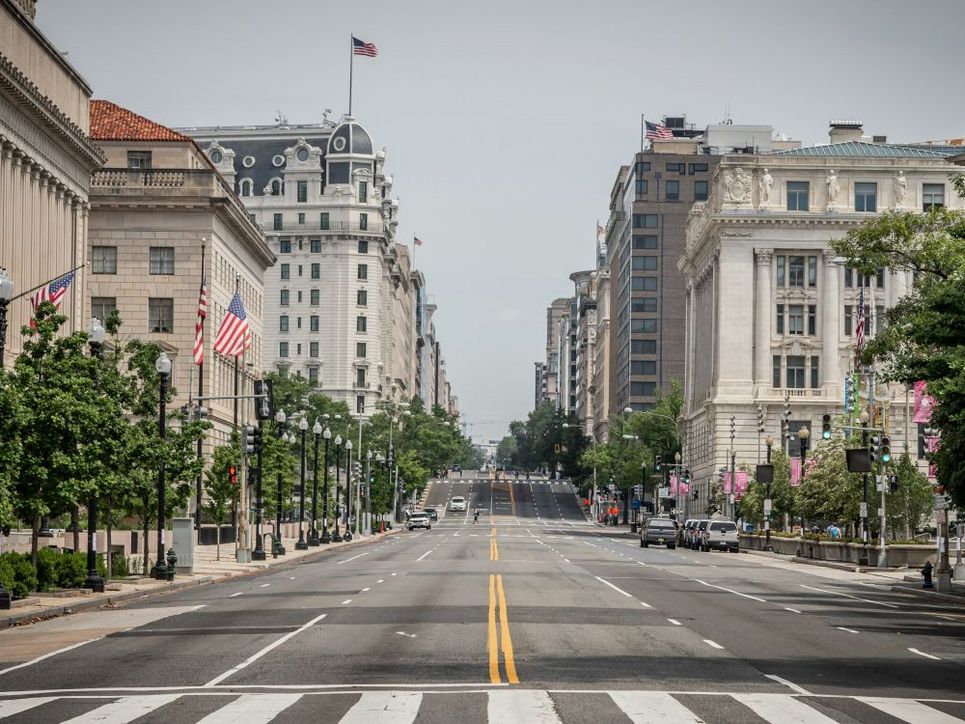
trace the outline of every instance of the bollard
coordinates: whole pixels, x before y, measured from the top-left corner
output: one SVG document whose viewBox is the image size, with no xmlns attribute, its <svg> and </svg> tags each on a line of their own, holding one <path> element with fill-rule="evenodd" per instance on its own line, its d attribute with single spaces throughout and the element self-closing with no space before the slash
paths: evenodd
<svg viewBox="0 0 965 724">
<path fill-rule="evenodd" d="M 173 581 L 175 574 L 175 565 L 178 559 L 178 557 L 173 547 L 168 550 L 166 558 L 167 562 L 166 577 L 166 581 Z"/>
<path fill-rule="evenodd" d="M 927 561 L 921 570 L 923 581 L 922 587 L 925 589 L 932 589 L 934 586 L 932 576 L 933 567 L 930 561 Z"/>
</svg>

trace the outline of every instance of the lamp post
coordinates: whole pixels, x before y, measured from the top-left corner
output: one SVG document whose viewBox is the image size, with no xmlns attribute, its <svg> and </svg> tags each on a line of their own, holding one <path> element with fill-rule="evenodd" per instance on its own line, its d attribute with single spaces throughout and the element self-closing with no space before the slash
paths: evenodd
<svg viewBox="0 0 965 724">
<path fill-rule="evenodd" d="M 862 474 L 862 502 L 860 508 L 860 513 L 862 546 L 862 550 L 859 556 L 859 565 L 867 566 L 869 561 L 867 548 L 868 544 L 868 484 L 869 480 L 868 473 L 866 472 Z M 859 420 L 862 428 L 862 446 L 867 450 L 869 446 L 869 437 L 868 424 L 870 417 L 868 411 L 862 411 L 859 416 Z"/>
<path fill-rule="evenodd" d="M 255 547 L 252 553 L 252 560 L 259 561 L 266 561 L 266 553 L 263 546 L 261 528 L 263 521 L 263 490 L 262 486 L 263 476 L 263 434 L 264 422 L 259 415 L 258 423 L 256 452 L 257 456 L 257 472 L 255 484 Z"/>
<path fill-rule="evenodd" d="M 276 479 L 276 513 L 275 534 L 273 544 L 273 556 L 285 555 L 286 551 L 283 545 L 282 540 L 281 526 L 282 522 L 282 499 L 283 477 L 281 469 L 278 469 Z M 275 416 L 277 436 L 281 442 L 287 442 L 284 426 L 287 418 L 283 410 L 279 409 Z"/>
<path fill-rule="evenodd" d="M 299 421 L 300 439 L 300 495 L 299 518 L 299 537 L 295 547 L 296 550 L 307 550 L 309 546 L 304 534 L 305 500 L 306 448 L 306 437 L 308 426 L 307 418 L 304 413 Z"/>
<path fill-rule="evenodd" d="M 317 418 L 312 428 L 313 436 L 313 488 L 310 531 L 309 535 L 308 546 L 317 547 L 320 545 L 317 521 L 318 472 L 319 454 L 319 439 L 322 433 L 322 427 Z"/>
<path fill-rule="evenodd" d="M 345 471 L 346 477 L 346 506 L 345 533 L 342 539 L 347 542 L 352 540 L 353 536 L 351 530 L 352 525 L 351 521 L 352 509 L 352 454 L 353 444 L 351 440 L 347 440 L 345 444 L 346 456 L 346 467 Z"/>
<path fill-rule="evenodd" d="M 7 315 L 7 309 L 15 289 L 15 285 L 8 275 L 5 268 L 0 267 L 0 368 L 4 367 L 5 340 L 7 323 L 6 319 Z M 0 587 L 0 591 L 4 590 Z"/>
<path fill-rule="evenodd" d="M 371 465 L 373 454 L 370 449 L 366 454 L 365 490 L 365 535 L 372 535 L 371 512 Z"/>
<path fill-rule="evenodd" d="M 336 477 L 334 495 L 335 509 L 335 513 L 333 517 L 334 523 L 334 531 L 331 540 L 334 542 L 342 542 L 343 539 L 339 531 L 339 518 L 340 514 L 339 495 L 340 471 L 340 465 L 342 445 L 342 438 L 338 434 L 335 439 L 335 463 Z"/>
<path fill-rule="evenodd" d="M 330 428 L 326 427 L 322 434 L 324 441 L 324 453 L 323 496 L 322 533 L 320 541 L 321 544 L 329 544 L 331 541 L 331 537 L 328 531 L 327 521 L 329 497 L 329 442 L 332 436 Z"/>
<path fill-rule="evenodd" d="M 676 476 L 675 499 L 675 516 L 680 516 L 680 497 L 682 472 L 681 467 L 682 456 L 679 450 L 674 454 L 675 465 L 674 465 Z"/>
<path fill-rule="evenodd" d="M 84 588 L 89 588 L 98 593 L 104 592 L 104 580 L 98 573 L 96 563 L 96 536 L 97 514 L 97 499 L 96 492 L 92 492 L 88 500 L 87 551 L 87 562 L 88 574 L 84 584 Z M 106 331 L 97 317 L 91 319 L 88 330 L 90 350 L 92 357 L 99 361 L 101 358 Z"/>
<path fill-rule="evenodd" d="M 167 580 L 167 565 L 165 560 L 164 543 L 164 530 L 166 474 L 163 447 L 166 436 L 166 398 L 168 391 L 168 382 L 172 364 L 166 353 L 162 351 L 155 362 L 155 368 L 159 375 L 159 402 L 158 431 L 162 446 L 162 455 L 159 467 L 157 481 L 157 560 L 152 573 L 153 577 L 158 580 Z"/>
<path fill-rule="evenodd" d="M 766 482 L 765 505 L 765 547 L 769 550 L 771 533 L 770 529 L 772 501 L 771 500 L 771 487 L 773 474 L 771 470 L 771 474 Z M 766 461 L 767 465 L 771 465 L 772 447 L 774 443 L 773 437 L 768 435 L 765 441 L 766 447 Z"/>
<path fill-rule="evenodd" d="M 805 476 L 805 466 L 809 440 L 810 430 L 805 426 L 798 429 L 798 435 L 800 443 L 801 475 L 801 482 L 803 483 Z M 805 523 L 804 518 L 803 511 L 801 511 L 801 518 L 802 541 L 803 541 Z"/>
</svg>

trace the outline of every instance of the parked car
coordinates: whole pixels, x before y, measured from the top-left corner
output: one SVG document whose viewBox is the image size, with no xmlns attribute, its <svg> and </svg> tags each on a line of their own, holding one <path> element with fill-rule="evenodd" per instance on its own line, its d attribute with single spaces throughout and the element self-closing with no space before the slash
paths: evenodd
<svg viewBox="0 0 965 724">
<path fill-rule="evenodd" d="M 438 520 L 438 512 L 436 508 L 432 507 L 427 507 L 422 510 L 430 517 L 431 520 Z"/>
<path fill-rule="evenodd" d="M 701 519 L 699 520 L 695 520 L 691 535 L 691 548 L 694 550 L 704 550 L 704 541 L 706 529 L 710 522 L 708 519 Z"/>
<path fill-rule="evenodd" d="M 703 550 L 707 551 L 715 549 L 739 552 L 739 539 L 737 526 L 734 522 L 727 520 L 711 520 L 704 531 L 704 537 Z"/>
<path fill-rule="evenodd" d="M 669 518 L 653 517 L 648 519 L 640 530 L 640 547 L 647 547 L 651 544 L 664 545 L 669 549 L 675 549 L 677 542 L 677 522 Z"/>
<path fill-rule="evenodd" d="M 450 509 L 454 512 L 465 512 L 467 509 L 467 502 L 464 497 L 458 496 L 454 496 L 450 501 Z"/>
<path fill-rule="evenodd" d="M 698 521 L 695 519 L 689 519 L 685 521 L 682 529 L 681 538 L 681 545 L 688 548 L 693 548 L 693 535 L 694 529 Z"/>
<path fill-rule="evenodd" d="M 407 526 L 409 532 L 415 528 L 424 528 L 427 530 L 431 530 L 431 521 L 429 515 L 423 511 L 415 511 L 408 517 Z"/>
</svg>

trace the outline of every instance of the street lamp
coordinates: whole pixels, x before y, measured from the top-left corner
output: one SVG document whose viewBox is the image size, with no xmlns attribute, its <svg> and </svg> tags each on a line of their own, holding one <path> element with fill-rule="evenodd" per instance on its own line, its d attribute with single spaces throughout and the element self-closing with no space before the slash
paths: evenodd
<svg viewBox="0 0 965 724">
<path fill-rule="evenodd" d="M 804 483 L 805 473 L 805 465 L 810 433 L 809 429 L 805 426 L 798 430 L 800 445 L 801 475 L 801 482 Z M 804 528 L 804 516 L 802 510 L 801 517 L 802 546 L 803 546 Z"/>
<path fill-rule="evenodd" d="M 313 488 L 311 518 L 311 523 L 308 544 L 309 546 L 316 547 L 320 545 L 318 529 L 317 528 L 317 503 L 318 487 L 319 439 L 323 431 L 320 423 L 317 418 L 312 428 L 313 436 Z"/>
<path fill-rule="evenodd" d="M 322 534 L 320 541 L 323 544 L 329 544 L 331 540 L 327 525 L 327 520 L 329 497 L 329 442 L 332 436 L 331 430 L 326 426 L 322 434 L 324 441 L 324 460 L 323 497 Z"/>
<path fill-rule="evenodd" d="M 15 289 L 15 285 L 8 275 L 5 268 L 0 267 L 0 368 L 4 367 L 4 356 L 5 346 L 7 309 Z"/>
<path fill-rule="evenodd" d="M 344 541 L 351 541 L 353 537 L 351 530 L 352 502 L 352 454 L 353 444 L 351 440 L 347 440 L 345 444 L 346 454 L 346 483 L 345 487 L 346 491 L 346 512 Z"/>
<path fill-rule="evenodd" d="M 365 492 L 365 535 L 372 535 L 371 514 L 371 465 L 373 454 L 369 449 L 366 454 Z"/>
<path fill-rule="evenodd" d="M 303 411 L 299 424 L 301 446 L 300 447 L 300 496 L 299 519 L 299 537 L 295 547 L 296 550 L 307 550 L 309 546 L 305 538 L 303 522 L 305 515 L 305 484 L 306 462 L 306 437 L 308 426 L 307 417 Z"/>
<path fill-rule="evenodd" d="M 335 508 L 334 521 L 334 532 L 331 538 L 332 542 L 342 542 L 343 539 L 339 531 L 339 518 L 340 514 L 339 497 L 340 471 L 340 465 L 342 446 L 342 438 L 338 434 L 335 439 L 335 463 L 336 477 L 334 495 Z"/>
<path fill-rule="evenodd" d="M 276 518 L 275 533 L 273 545 L 273 557 L 287 554 L 282 542 L 281 523 L 282 525 L 282 498 L 283 476 L 281 468 L 278 469 L 276 479 Z M 279 409 L 276 413 L 275 417 L 276 425 L 276 434 L 281 442 L 287 442 L 284 426 L 287 418 L 283 410 Z"/>
<path fill-rule="evenodd" d="M 682 456 L 679 450 L 674 453 L 675 466 L 674 464 L 676 476 L 675 500 L 674 504 L 676 513 L 674 514 L 679 517 L 680 513 L 680 501 L 681 479 L 681 466 Z"/>
<path fill-rule="evenodd" d="M 101 594 L 105 589 L 104 579 L 98 573 L 96 563 L 96 536 L 97 514 L 97 501 L 96 492 L 92 492 L 88 500 L 87 510 L 88 514 L 87 537 L 87 561 L 88 575 L 83 586 Z M 94 317 L 91 321 L 88 330 L 88 339 L 92 356 L 99 361 L 101 357 L 106 331 L 98 318 Z"/>
<path fill-rule="evenodd" d="M 152 573 L 153 577 L 158 580 L 167 580 L 167 566 L 164 553 L 164 529 L 166 473 L 163 447 L 166 436 L 166 398 L 168 391 L 168 382 L 172 364 L 166 353 L 162 351 L 156 359 L 155 368 L 159 375 L 159 402 L 158 431 L 162 446 L 162 450 L 157 479 L 157 560 Z"/>
</svg>

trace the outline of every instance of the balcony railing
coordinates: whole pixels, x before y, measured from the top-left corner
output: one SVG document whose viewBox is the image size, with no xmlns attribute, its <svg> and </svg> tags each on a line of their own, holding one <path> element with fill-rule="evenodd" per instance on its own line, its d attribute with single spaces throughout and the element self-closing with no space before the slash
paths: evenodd
<svg viewBox="0 0 965 724">
<path fill-rule="evenodd" d="M 326 225 L 316 222 L 297 223 L 297 221 L 285 220 L 279 225 L 274 222 L 263 222 L 259 224 L 260 228 L 267 232 L 275 232 L 295 234 L 303 232 L 323 232 L 334 233 L 357 232 L 379 234 L 384 233 L 384 226 L 381 221 L 370 221 L 364 229 L 358 222 L 333 221 Z"/>
<path fill-rule="evenodd" d="M 91 179 L 91 186 L 94 193 L 110 191 L 115 194 L 140 193 L 155 191 L 187 195 L 201 192 L 210 194 L 214 191 L 216 182 L 215 174 L 207 170 L 177 169 L 131 169 L 107 168 L 94 172 Z"/>
</svg>

